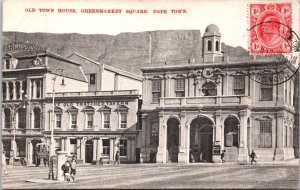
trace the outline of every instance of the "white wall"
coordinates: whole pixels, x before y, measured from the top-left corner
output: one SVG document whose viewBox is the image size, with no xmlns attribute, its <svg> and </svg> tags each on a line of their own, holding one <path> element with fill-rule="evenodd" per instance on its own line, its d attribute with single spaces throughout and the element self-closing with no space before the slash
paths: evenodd
<svg viewBox="0 0 300 190">
<path fill-rule="evenodd" d="M 66 85 L 61 85 L 63 77 L 47 73 L 46 76 L 46 83 L 45 85 L 46 93 L 51 93 L 53 88 L 53 82 L 52 77 L 55 76 L 56 76 L 55 87 L 55 92 L 75 92 L 84 91 L 88 91 L 88 83 L 86 82 L 81 81 L 69 78 L 64 77 L 64 84 Z"/>
</svg>

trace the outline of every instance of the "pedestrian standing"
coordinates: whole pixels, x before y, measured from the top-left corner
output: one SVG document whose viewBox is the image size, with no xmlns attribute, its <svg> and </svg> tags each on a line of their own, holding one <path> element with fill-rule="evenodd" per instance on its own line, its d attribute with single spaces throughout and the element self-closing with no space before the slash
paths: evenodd
<svg viewBox="0 0 300 190">
<path fill-rule="evenodd" d="M 66 161 L 64 165 L 62 167 L 64 174 L 65 180 L 69 182 L 70 180 L 71 165 L 69 161 Z"/>
<path fill-rule="evenodd" d="M 3 150 L 2 157 L 2 172 L 5 174 L 3 175 L 8 175 L 7 166 L 5 153 Z"/>
<path fill-rule="evenodd" d="M 114 165 L 117 163 L 118 166 L 120 164 L 119 159 L 119 152 L 117 151 L 115 155 L 115 160 Z"/>
<path fill-rule="evenodd" d="M 257 163 L 258 162 L 254 159 L 258 157 L 256 155 L 253 149 L 250 155 L 249 155 L 251 159 L 251 164 L 252 166 L 253 162 Z"/>
<path fill-rule="evenodd" d="M 99 165 L 103 165 L 103 153 L 101 153 L 99 157 Z"/>
<path fill-rule="evenodd" d="M 225 161 L 224 159 L 225 155 L 225 150 L 222 150 L 221 156 L 221 160 L 223 164 Z"/>
<path fill-rule="evenodd" d="M 71 177 L 73 181 L 74 182 L 75 182 L 75 178 L 77 166 L 76 158 L 74 157 L 72 158 L 71 167 L 71 171 L 70 175 L 71 173 Z"/>
</svg>

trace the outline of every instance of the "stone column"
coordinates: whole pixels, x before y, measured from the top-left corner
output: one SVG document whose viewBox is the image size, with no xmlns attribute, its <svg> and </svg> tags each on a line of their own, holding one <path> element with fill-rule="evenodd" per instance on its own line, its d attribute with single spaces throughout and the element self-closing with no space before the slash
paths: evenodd
<svg viewBox="0 0 300 190">
<path fill-rule="evenodd" d="M 65 140 L 65 150 L 67 153 L 67 155 L 70 155 L 70 141 L 69 137 L 66 137 Z"/>
<path fill-rule="evenodd" d="M 239 147 L 238 162 L 241 163 L 245 163 L 249 162 L 248 150 L 247 145 L 247 110 L 241 110 L 240 113 L 240 119 L 239 136 Z"/>
<path fill-rule="evenodd" d="M 30 122 L 31 126 L 31 127 L 29 128 L 34 129 L 34 114 L 33 109 L 30 113 L 30 117 L 31 123 Z"/>
<path fill-rule="evenodd" d="M 6 100 L 10 100 L 9 87 L 9 82 L 5 82 L 6 84 Z"/>
<path fill-rule="evenodd" d="M 163 97 L 167 97 L 171 96 L 169 94 L 169 83 L 168 85 L 169 81 L 168 76 L 164 77 L 163 77 L 161 81 L 161 95 L 162 99 Z"/>
<path fill-rule="evenodd" d="M 189 83 L 188 86 L 189 84 L 188 97 L 193 97 L 194 95 L 194 78 L 191 76 L 190 75 L 188 79 Z"/>
<path fill-rule="evenodd" d="M 81 139 L 80 149 L 81 151 L 81 159 L 83 162 L 84 164 L 85 162 L 85 144 L 86 140 L 85 137 Z"/>
<path fill-rule="evenodd" d="M 184 97 L 189 97 L 189 80 L 188 76 L 184 79 L 185 81 L 185 87 L 184 91 L 185 95 Z"/>
<path fill-rule="evenodd" d="M 23 93 L 22 89 L 22 85 L 23 85 L 22 81 L 19 81 L 20 86 L 19 93 L 20 95 L 19 100 L 23 99 L 23 94 L 22 91 Z M 24 93 L 25 93 L 25 92 L 24 91 Z"/>
<path fill-rule="evenodd" d="M 166 163 L 166 140 L 167 136 L 166 131 L 166 126 L 164 126 L 164 119 L 162 114 L 159 114 L 159 143 L 157 155 L 157 163 Z"/>
<path fill-rule="evenodd" d="M 15 121 L 14 122 L 16 123 L 14 123 L 17 130 L 19 127 L 19 114 L 18 109 L 15 114 Z"/>
<path fill-rule="evenodd" d="M 114 153 L 115 155 L 114 150 L 114 139 L 112 138 L 110 138 L 110 151 L 109 160 L 112 161 L 114 160 Z"/>
<path fill-rule="evenodd" d="M 13 81 L 13 100 L 14 100 L 18 99 L 16 97 L 17 90 L 16 92 L 16 81 Z"/>
<path fill-rule="evenodd" d="M 65 145 L 66 139 L 66 137 L 61 137 L 61 151 L 66 151 Z"/>
<path fill-rule="evenodd" d="M 27 147 L 28 145 L 27 152 L 27 160 L 28 164 L 32 164 L 33 160 L 32 159 L 33 146 L 30 138 L 29 140 L 28 138 L 27 143 Z"/>
<path fill-rule="evenodd" d="M 180 131 L 180 141 L 179 145 L 178 162 L 181 163 L 187 163 L 187 144 L 186 133 L 187 133 L 185 125 L 186 121 L 186 113 L 184 112 L 183 111 L 180 115 L 180 125 L 178 126 Z"/>
<path fill-rule="evenodd" d="M 32 80 L 33 89 L 32 87 L 33 91 L 32 89 L 32 98 L 35 99 L 36 97 L 36 89 L 37 91 L 36 85 L 36 81 L 34 80 Z"/>
<path fill-rule="evenodd" d="M 93 162 L 96 162 L 97 160 L 97 138 L 94 138 L 93 141 Z"/>
<path fill-rule="evenodd" d="M 194 93 L 196 97 L 201 96 L 202 91 L 200 94 L 199 90 L 200 92 L 199 88 L 201 88 L 200 85 L 200 81 L 197 75 L 197 78 L 194 79 Z"/>
<path fill-rule="evenodd" d="M 284 111 L 281 111 L 277 113 L 277 126 L 275 127 L 276 131 L 276 136 L 275 138 L 277 143 L 275 144 L 276 146 L 275 155 L 275 159 L 276 161 L 285 159 L 284 158 L 284 125 Z"/>
<path fill-rule="evenodd" d="M 213 128 L 214 136 L 213 140 L 214 139 L 213 143 L 216 144 L 220 144 L 221 148 L 222 151 L 223 149 L 223 144 L 221 144 L 222 133 L 221 122 L 221 112 L 219 111 L 218 110 L 215 114 L 216 122 L 214 127 Z M 213 161 L 216 162 L 221 162 L 220 155 L 213 155 Z"/>
<path fill-rule="evenodd" d="M 102 139 L 100 138 L 98 139 L 97 140 L 97 154 L 96 158 L 99 162 L 100 154 L 102 154 Z"/>
<path fill-rule="evenodd" d="M 76 145 L 77 151 L 76 150 L 77 154 L 76 152 L 77 160 L 82 160 L 81 155 L 81 139 L 79 138 L 77 138 L 77 143 Z"/>
</svg>

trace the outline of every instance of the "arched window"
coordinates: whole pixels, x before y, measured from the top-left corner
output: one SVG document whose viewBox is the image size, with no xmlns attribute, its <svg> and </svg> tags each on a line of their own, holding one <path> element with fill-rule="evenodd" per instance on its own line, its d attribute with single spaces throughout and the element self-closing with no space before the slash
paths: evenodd
<svg viewBox="0 0 300 190">
<path fill-rule="evenodd" d="M 205 82 L 207 83 L 203 84 L 202 89 L 203 96 L 216 96 L 217 94 L 217 90 L 216 85 L 212 82 Z"/>
<path fill-rule="evenodd" d="M 215 46 L 216 51 L 219 51 L 219 41 L 216 41 L 216 46 L 215 44 L 216 48 Z"/>
<path fill-rule="evenodd" d="M 2 92 L 3 100 L 6 100 L 7 99 L 6 94 L 7 96 L 7 89 L 6 82 L 3 82 L 2 85 Z"/>
<path fill-rule="evenodd" d="M 16 98 L 19 99 L 20 99 L 21 96 L 20 91 L 20 82 L 18 81 L 15 83 L 16 87 Z"/>
<path fill-rule="evenodd" d="M 208 51 L 212 51 L 212 43 L 211 39 L 209 39 L 207 45 L 207 49 Z"/>
<path fill-rule="evenodd" d="M 9 70 L 10 68 L 10 60 L 8 59 L 6 60 L 5 61 L 6 69 Z"/>
<path fill-rule="evenodd" d="M 41 126 L 41 122 L 40 124 L 41 120 L 41 110 L 40 109 L 36 107 L 33 111 L 34 111 L 34 128 L 40 128 Z"/>
<path fill-rule="evenodd" d="M 12 100 L 13 98 L 13 83 L 11 82 L 9 82 L 9 99 Z"/>
<path fill-rule="evenodd" d="M 6 108 L 4 111 L 5 117 L 5 128 L 10 128 L 11 114 L 11 113 L 10 109 Z"/>
<path fill-rule="evenodd" d="M 24 108 L 19 108 L 18 111 L 18 118 L 19 116 L 18 121 L 18 128 L 26 128 L 26 109 Z"/>
</svg>

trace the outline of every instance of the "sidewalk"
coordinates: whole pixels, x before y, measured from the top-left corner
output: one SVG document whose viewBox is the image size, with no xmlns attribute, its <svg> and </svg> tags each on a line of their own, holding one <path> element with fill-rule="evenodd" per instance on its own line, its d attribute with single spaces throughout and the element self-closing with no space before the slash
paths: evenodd
<svg viewBox="0 0 300 190">
<path fill-rule="evenodd" d="M 64 183 L 64 181 L 50 180 L 45 178 L 43 179 L 29 179 L 25 180 L 25 182 L 36 183 L 50 183 L 48 184 L 53 183 Z"/>
</svg>

